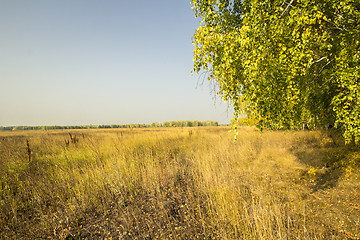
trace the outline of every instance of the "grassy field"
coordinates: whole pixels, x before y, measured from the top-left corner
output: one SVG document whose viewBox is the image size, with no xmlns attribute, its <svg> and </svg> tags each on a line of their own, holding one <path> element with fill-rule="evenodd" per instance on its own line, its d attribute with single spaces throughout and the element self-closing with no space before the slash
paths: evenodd
<svg viewBox="0 0 360 240">
<path fill-rule="evenodd" d="M 360 239 L 360 153 L 355 146 L 345 146 L 322 132 L 312 131 L 278 131 L 259 133 L 256 129 L 248 127 L 239 128 L 238 142 L 232 142 L 233 136 L 228 127 L 203 127 L 199 128 L 169 128 L 147 129 L 25 131 L 0 132 L 0 239 Z"/>
</svg>

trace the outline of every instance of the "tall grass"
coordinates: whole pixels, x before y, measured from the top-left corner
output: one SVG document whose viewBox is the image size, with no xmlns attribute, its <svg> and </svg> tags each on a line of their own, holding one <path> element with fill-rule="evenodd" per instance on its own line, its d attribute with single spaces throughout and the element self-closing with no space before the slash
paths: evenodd
<svg viewBox="0 0 360 240">
<path fill-rule="evenodd" d="M 234 143 L 227 127 L 208 127 L 204 128 L 186 128 L 87 130 L 33 131 L 0 133 L 0 239 L 216 239 L 360 239 L 360 212 L 359 153 L 355 147 L 340 145 L 321 132 L 266 132 L 261 134 L 253 128 L 245 127 L 240 129 L 238 141 Z M 71 141 L 69 132 L 72 138 L 76 136 L 77 141 Z"/>
</svg>

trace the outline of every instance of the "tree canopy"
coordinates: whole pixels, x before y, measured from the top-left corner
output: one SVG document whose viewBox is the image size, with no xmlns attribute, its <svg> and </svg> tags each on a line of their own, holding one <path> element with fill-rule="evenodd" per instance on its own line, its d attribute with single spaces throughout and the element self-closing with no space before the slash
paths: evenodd
<svg viewBox="0 0 360 240">
<path fill-rule="evenodd" d="M 194 51 L 194 65 L 193 72 L 206 73 L 209 80 L 215 82 L 218 87 L 218 93 L 225 101 L 230 101 L 234 108 L 234 120 L 245 114 L 254 120 L 259 128 L 281 129 L 286 128 L 298 128 L 305 123 L 314 128 L 334 125 L 344 131 L 344 137 L 347 142 L 360 142 L 360 0 L 191 0 L 192 6 L 196 17 L 200 18 L 200 25 L 193 37 Z"/>
</svg>

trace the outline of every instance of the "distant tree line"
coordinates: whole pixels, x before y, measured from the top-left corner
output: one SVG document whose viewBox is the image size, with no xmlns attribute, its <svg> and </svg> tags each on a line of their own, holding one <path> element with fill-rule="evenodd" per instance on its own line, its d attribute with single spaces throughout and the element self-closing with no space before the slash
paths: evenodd
<svg viewBox="0 0 360 240">
<path fill-rule="evenodd" d="M 166 127 L 188 127 L 211 126 L 219 126 L 218 121 L 192 121 L 186 120 L 188 121 L 168 121 L 160 123 L 144 124 L 126 124 L 118 125 L 120 124 L 104 125 L 87 125 L 65 126 L 14 126 L 0 127 L 0 131 L 6 131 L 29 130 L 43 130 L 66 129 L 100 129 L 123 128 L 143 128 Z"/>
</svg>

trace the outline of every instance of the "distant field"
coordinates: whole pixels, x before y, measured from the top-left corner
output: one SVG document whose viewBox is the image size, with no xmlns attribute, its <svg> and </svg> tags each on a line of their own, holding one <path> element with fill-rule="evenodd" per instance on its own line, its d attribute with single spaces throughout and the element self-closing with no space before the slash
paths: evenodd
<svg viewBox="0 0 360 240">
<path fill-rule="evenodd" d="M 59 130 L 0 132 L 0 239 L 243 239 L 360 239 L 360 154 L 356 147 L 344 145 L 323 133 L 315 131 L 279 131 L 260 133 L 254 128 L 240 127 L 237 142 L 233 142 L 233 136 L 228 127 L 203 127 L 185 128 Z"/>
</svg>

